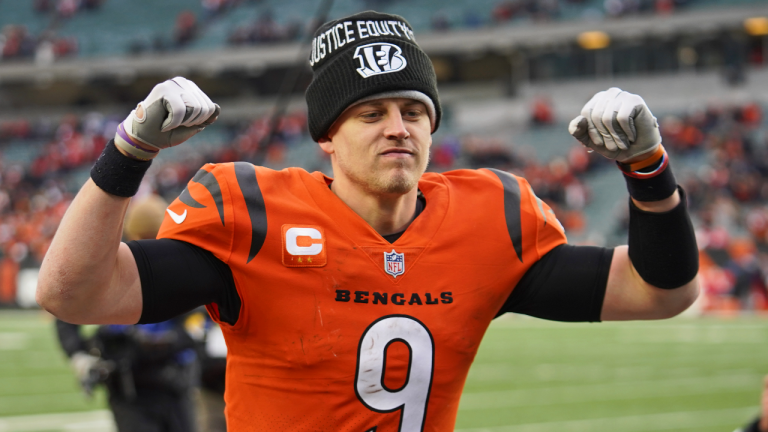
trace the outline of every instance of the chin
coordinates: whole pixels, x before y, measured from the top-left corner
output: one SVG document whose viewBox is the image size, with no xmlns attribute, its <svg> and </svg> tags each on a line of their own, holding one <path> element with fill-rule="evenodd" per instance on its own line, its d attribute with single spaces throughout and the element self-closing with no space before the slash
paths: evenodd
<svg viewBox="0 0 768 432">
<path fill-rule="evenodd" d="M 384 193 L 395 194 L 405 194 L 411 191 L 417 186 L 420 176 L 415 173 L 407 173 L 401 172 L 386 179 L 381 179 L 379 190 Z"/>
<path fill-rule="evenodd" d="M 408 193 L 417 187 L 420 178 L 424 171 L 402 165 L 383 170 L 381 167 L 371 167 L 367 170 L 357 166 L 355 170 L 344 170 L 346 175 L 354 183 L 365 189 L 370 193 L 376 195 L 402 195 Z"/>
</svg>

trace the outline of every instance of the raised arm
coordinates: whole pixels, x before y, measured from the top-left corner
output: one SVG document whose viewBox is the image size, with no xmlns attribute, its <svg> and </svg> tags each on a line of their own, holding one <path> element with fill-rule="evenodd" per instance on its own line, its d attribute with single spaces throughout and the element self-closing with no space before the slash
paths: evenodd
<svg viewBox="0 0 768 432">
<path fill-rule="evenodd" d="M 62 320 L 78 324 L 135 324 L 142 314 L 142 292 L 136 263 L 130 250 L 121 240 L 122 224 L 130 198 L 136 191 L 154 156 L 162 149 L 180 144 L 217 119 L 220 109 L 193 82 L 180 77 L 158 84 L 119 127 L 114 141 L 111 141 L 92 169 L 90 178 L 79 192 L 64 216 L 41 267 L 36 296 L 37 303 Z"/>
<path fill-rule="evenodd" d="M 675 316 L 689 307 L 698 296 L 698 251 L 685 200 L 680 191 L 668 163 L 668 156 L 662 146 L 657 122 L 641 97 L 615 88 L 595 94 L 584 107 L 581 114 L 572 121 L 569 127 L 570 133 L 588 148 L 616 161 L 623 174 L 631 198 L 630 215 L 629 245 L 615 248 L 609 272 L 601 313 L 601 320 L 661 319 Z"/>
<path fill-rule="evenodd" d="M 109 194 L 101 189 L 90 178 L 77 195 L 64 216 L 41 266 L 36 296 L 37 303 L 63 321 L 78 324 L 135 324 L 141 314 L 141 292 L 136 263 L 126 245 L 121 243 L 122 223 L 130 199 Z"/>
</svg>

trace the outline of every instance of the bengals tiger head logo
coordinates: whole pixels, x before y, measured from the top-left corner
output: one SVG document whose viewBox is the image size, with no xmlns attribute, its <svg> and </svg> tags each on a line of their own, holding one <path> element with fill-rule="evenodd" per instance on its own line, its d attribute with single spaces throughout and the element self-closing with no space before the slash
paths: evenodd
<svg viewBox="0 0 768 432">
<path fill-rule="evenodd" d="M 379 42 L 360 46 L 356 48 L 353 58 L 358 60 L 361 66 L 355 70 L 365 79 L 371 76 L 400 71 L 404 69 L 407 65 L 407 61 L 402 55 L 402 50 L 399 46 L 389 43 Z"/>
</svg>

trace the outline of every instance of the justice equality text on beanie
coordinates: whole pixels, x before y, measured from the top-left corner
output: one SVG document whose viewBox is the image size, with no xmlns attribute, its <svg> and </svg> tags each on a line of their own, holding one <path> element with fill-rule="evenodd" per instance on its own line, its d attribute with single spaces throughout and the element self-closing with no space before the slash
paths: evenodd
<svg viewBox="0 0 768 432">
<path fill-rule="evenodd" d="M 313 71 L 313 78 L 305 94 L 308 107 L 308 120 L 310 134 L 315 141 L 321 139 L 336 120 L 349 106 L 360 100 L 381 93 L 418 92 L 427 96 L 434 106 L 434 113 L 430 112 L 433 133 L 438 128 L 442 112 L 438 96 L 436 76 L 430 59 L 416 43 L 411 27 L 407 21 L 400 16 L 368 11 L 325 23 L 316 31 L 309 60 Z"/>
</svg>

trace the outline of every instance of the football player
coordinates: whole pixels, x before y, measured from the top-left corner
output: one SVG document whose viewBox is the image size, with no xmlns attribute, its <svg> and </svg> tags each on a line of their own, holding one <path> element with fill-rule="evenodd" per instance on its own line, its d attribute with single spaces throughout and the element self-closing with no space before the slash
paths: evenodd
<svg viewBox="0 0 768 432">
<path fill-rule="evenodd" d="M 494 169 L 426 173 L 432 134 L 439 126 L 442 112 L 431 61 L 416 43 L 409 23 L 401 17 L 369 11 L 325 23 L 315 33 L 310 61 L 314 77 L 306 93 L 310 134 L 331 159 L 334 178 L 296 168 L 275 171 L 243 162 L 204 165 L 170 206 L 157 240 L 120 243 L 119 231 L 125 208 L 155 154 L 182 142 L 216 120 L 220 109 L 193 83 L 179 76 L 156 86 L 121 125 L 66 214 L 41 268 L 37 297 L 42 306 L 64 320 L 82 323 L 147 323 L 161 321 L 202 304 L 221 326 L 228 346 L 226 420 L 232 431 L 452 431 L 464 382 L 484 333 L 494 317 L 509 311 L 560 321 L 659 319 L 674 316 L 688 307 L 697 296 L 698 253 L 682 190 L 677 186 L 662 145 L 657 122 L 641 97 L 613 88 L 596 94 L 570 125 L 570 132 L 588 148 L 616 161 L 631 194 L 629 245 L 609 248 L 567 245 L 563 229 L 550 208 L 536 196 L 525 179 Z"/>
</svg>

